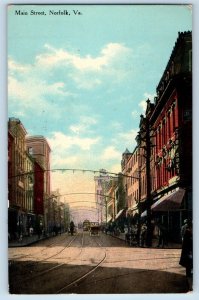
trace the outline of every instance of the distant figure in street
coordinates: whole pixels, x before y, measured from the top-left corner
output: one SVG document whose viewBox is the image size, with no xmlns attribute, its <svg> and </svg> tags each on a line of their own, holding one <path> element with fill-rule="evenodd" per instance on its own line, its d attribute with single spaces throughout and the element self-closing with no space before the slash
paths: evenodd
<svg viewBox="0 0 199 300">
<path fill-rule="evenodd" d="M 189 292 L 190 291 L 192 291 L 193 270 L 193 240 L 192 227 L 192 223 L 189 219 L 189 221 L 187 221 L 187 226 L 184 235 L 183 239 L 181 255 L 179 263 L 182 266 L 186 268 L 186 275 L 188 287 Z"/>
<path fill-rule="evenodd" d="M 53 228 L 54 235 L 57 236 L 58 232 L 58 229 L 56 225 L 54 225 Z"/>
<path fill-rule="evenodd" d="M 156 247 L 160 247 L 164 248 L 168 241 L 167 240 L 167 229 L 165 225 L 160 223 L 158 225 L 159 230 L 158 235 L 159 233 L 159 239 L 158 246 Z"/>
<path fill-rule="evenodd" d="M 70 224 L 70 232 L 72 236 L 74 232 L 74 228 L 75 226 L 73 221 L 71 221 Z"/>
<path fill-rule="evenodd" d="M 186 219 L 185 218 L 184 223 L 181 228 L 181 236 L 183 242 L 184 235 L 187 228 L 188 219 Z"/>
<path fill-rule="evenodd" d="M 33 234 L 33 229 L 32 225 L 29 229 L 29 235 L 32 236 Z"/>
<path fill-rule="evenodd" d="M 147 227 L 145 223 L 141 226 L 141 231 L 140 235 L 141 239 L 141 247 L 144 247 L 146 241 Z"/>
<path fill-rule="evenodd" d="M 40 238 L 42 234 L 42 228 L 40 227 L 38 227 L 37 230 L 38 239 L 40 239 Z"/>
</svg>

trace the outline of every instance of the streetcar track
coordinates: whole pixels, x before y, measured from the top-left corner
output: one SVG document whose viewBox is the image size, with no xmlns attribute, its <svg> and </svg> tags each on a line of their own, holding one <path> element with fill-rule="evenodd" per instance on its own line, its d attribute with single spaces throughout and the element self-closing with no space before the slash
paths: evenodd
<svg viewBox="0 0 199 300">
<path fill-rule="evenodd" d="M 100 262 L 96 263 L 98 264 L 96 265 L 90 270 L 85 273 L 79 277 L 75 279 L 71 282 L 55 292 L 55 294 L 59 294 L 65 290 L 82 281 L 95 271 L 99 268 L 106 259 L 107 257 L 107 250 L 105 247 L 105 253 L 103 257 L 100 261 Z M 98 246 L 102 247 L 102 246 L 99 242 L 94 239 L 94 240 L 98 245 Z"/>
<path fill-rule="evenodd" d="M 88 290 L 90 284 L 96 289 L 99 284 L 106 285 L 105 282 L 110 280 L 111 287 L 117 278 L 128 277 L 130 278 L 136 274 L 158 271 L 165 271 L 173 269 L 173 272 L 179 273 L 179 268 L 176 268 L 176 259 L 179 257 L 174 254 L 162 256 L 157 255 L 156 260 L 163 260 L 163 264 L 158 268 L 155 266 L 151 265 L 144 269 L 139 269 L 139 261 L 149 261 L 150 258 L 143 257 L 128 259 L 128 256 L 120 261 L 120 252 L 117 251 L 117 257 L 114 261 L 115 250 L 111 251 L 108 245 L 104 244 L 102 236 L 89 239 L 87 235 L 83 233 L 78 235 L 78 237 L 73 247 L 73 242 L 77 236 L 68 243 L 68 245 L 56 253 L 37 262 L 41 263 L 36 269 L 32 269 L 32 274 L 29 274 L 28 279 L 25 275 L 25 280 L 15 277 L 15 281 L 11 288 L 14 293 L 21 293 L 22 290 L 24 294 L 35 294 L 39 293 L 46 294 L 49 290 L 51 294 L 66 294 L 84 290 L 84 285 Z M 104 267 L 110 267 L 111 269 L 113 264 L 117 264 L 117 268 L 120 268 L 120 263 L 126 263 L 123 267 L 123 272 L 119 270 L 116 272 L 112 271 L 104 277 L 102 277 Z M 132 265 L 130 271 L 124 268 L 128 268 L 128 262 L 134 262 L 138 261 L 138 267 Z M 71 247 L 71 250 L 63 254 L 59 254 L 67 247 Z M 175 260 L 173 265 L 165 263 L 170 259 Z M 27 262 L 24 262 L 24 266 L 27 267 Z M 57 258 L 54 260 L 49 260 L 53 257 Z M 23 264 L 18 267 L 23 269 Z M 58 282 L 54 282 L 55 278 L 57 278 Z M 112 288 L 117 290 L 117 286 Z M 93 246 L 94 252 L 91 251 Z M 52 274 L 48 275 L 50 271 Z M 61 244 L 59 239 L 58 243 Z M 49 248 L 50 245 L 46 246 Z"/>
<path fill-rule="evenodd" d="M 31 279 L 32 279 L 42 276 L 40 275 L 44 275 L 44 274 L 56 269 L 57 269 L 63 266 L 63 265 L 67 265 L 70 262 L 76 259 L 70 258 L 67 262 L 61 263 L 57 265 L 52 267 L 40 272 L 39 273 L 32 276 Z M 81 253 L 83 249 L 83 235 L 82 237 L 82 245 L 80 250 L 77 256 L 79 256 Z M 70 247 L 70 246 L 75 239 L 76 238 L 74 238 L 63 250 L 64 250 L 69 247 Z"/>
<path fill-rule="evenodd" d="M 87 282 L 89 283 L 84 283 L 84 285 L 91 285 L 93 283 L 103 282 L 104 281 L 114 279 L 121 277 L 132 275 L 138 274 L 146 272 L 146 273 L 152 271 L 166 271 L 167 269 L 171 270 L 172 269 L 176 269 L 176 265 L 175 267 L 169 267 L 153 269 L 138 269 L 140 270 L 133 269 L 133 271 L 130 271 L 125 273 L 119 274 L 112 276 L 104 277 L 99 279 L 95 279 L 91 281 Z M 80 282 L 79 286 L 81 284 Z M 180 268 L 179 266 L 178 268 Z"/>
<path fill-rule="evenodd" d="M 27 254 L 23 254 L 23 255 L 17 257 L 13 257 L 15 261 L 19 261 L 20 259 L 25 258 L 29 256 L 30 258 L 35 256 L 39 253 L 46 251 L 48 250 L 46 248 L 50 248 L 57 244 L 58 244 L 63 241 L 64 241 L 66 237 L 64 237 L 64 238 L 58 241 L 51 242 L 50 244 L 45 245 L 45 248 L 38 251 L 33 253 L 35 254 L 33 255 L 30 254 L 32 253 Z M 10 261 L 12 260 L 11 258 Z"/>
<path fill-rule="evenodd" d="M 54 242 L 49 245 L 45 246 L 45 248 L 40 250 L 40 251 L 35 252 L 34 255 L 32 255 L 29 253 L 30 254 L 25 254 L 19 257 L 15 258 L 14 259 L 14 261 L 20 261 L 20 259 L 24 258 L 22 257 L 27 258 L 29 256 L 30 258 L 34 258 L 37 254 L 45 251 L 47 251 L 49 250 L 47 249 L 52 247 L 52 245 L 60 244 L 60 241 L 56 241 L 58 242 Z M 60 253 L 60 251 L 55 254 L 44 259 L 42 259 L 38 261 L 38 260 L 33 263 L 38 262 L 43 262 L 41 261 L 46 260 L 54 256 L 55 256 Z M 65 239 L 65 238 L 61 240 L 62 241 L 66 240 Z M 64 250 L 67 246 L 62 249 Z M 11 261 L 13 260 L 13 259 L 8 260 Z M 74 237 L 73 241 L 75 239 Z"/>
<path fill-rule="evenodd" d="M 59 268 L 73 260 L 73 257 L 66 262 L 59 264 L 50 268 L 48 268 L 34 275 L 32 275 L 27 278 L 23 280 L 22 279 L 23 284 L 28 281 L 39 278 L 40 276 L 50 272 L 51 271 L 52 271 Z M 45 259 L 43 259 L 39 261 L 37 261 L 32 264 L 25 265 L 27 266 L 25 267 L 35 265 L 35 263 L 38 263 L 45 262 L 51 258 L 56 256 L 62 252 L 67 248 L 71 246 L 71 245 L 77 237 L 79 235 L 76 235 L 65 247 L 55 254 L 52 255 Z M 83 248 L 83 234 L 82 237 L 82 243 L 81 241 L 82 246 L 79 252 L 78 257 L 81 253 Z M 18 284 L 20 284 L 20 280 L 19 279 Z"/>
<path fill-rule="evenodd" d="M 134 275 L 135 273 L 138 274 L 153 271 L 166 271 L 169 269 L 176 269 L 176 266 L 172 267 L 168 267 L 153 269 L 149 269 L 135 270 L 125 273 L 112 276 L 106 277 L 99 279 L 95 279 L 90 281 L 86 283 L 84 281 L 84 285 L 89 285 L 96 284 L 100 282 L 103 282 L 107 280 L 116 280 L 116 279 L 121 277 Z M 70 283 L 60 289 L 55 293 L 58 294 L 59 294 L 65 290 L 70 288 L 75 285 L 77 287 L 76 288 L 80 286 L 87 277 L 95 271 L 102 265 L 107 257 L 106 253 L 105 251 L 105 255 L 103 259 L 93 268 L 89 271 L 85 273 L 85 274 L 74 280 Z M 175 258 L 179 258 L 176 256 L 168 256 L 170 257 L 161 258 L 163 257 L 157 259 L 164 259 Z M 114 261 L 110 262 L 107 262 L 107 264 L 112 263 L 119 262 L 121 261 Z M 123 262 L 126 261 L 137 261 L 136 259 L 134 260 L 123 260 Z M 102 247 L 98 242 L 98 241 L 95 240 L 95 241 L 98 245 Z M 143 260 L 149 260 L 147 259 L 140 259 Z"/>
<path fill-rule="evenodd" d="M 54 257 L 55 257 L 62 252 L 67 248 L 70 247 L 71 243 L 77 238 L 77 234 L 69 243 L 60 250 L 52 255 L 48 256 L 47 258 L 43 258 L 39 260 L 33 261 L 30 262 L 32 263 L 27 263 L 25 267 L 27 268 L 25 269 L 28 269 L 35 266 L 39 264 L 40 263 L 45 262 L 50 259 Z M 16 260 L 9 260 L 9 265 L 13 264 L 14 263 L 16 262 L 14 261 L 20 262 L 22 261 L 18 259 L 14 259 Z M 30 279 L 30 275 L 28 278 L 23 281 L 26 281 Z M 59 243 L 55 243 L 53 244 L 57 244 Z M 27 270 L 27 271 L 28 272 L 30 270 Z M 31 278 L 33 277 L 32 275 Z M 35 257 L 35 254 L 34 255 Z"/>
</svg>

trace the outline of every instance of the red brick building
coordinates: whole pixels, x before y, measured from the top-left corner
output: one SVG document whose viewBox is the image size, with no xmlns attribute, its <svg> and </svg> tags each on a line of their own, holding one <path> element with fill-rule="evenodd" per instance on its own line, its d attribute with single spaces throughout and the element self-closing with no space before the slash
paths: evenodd
<svg viewBox="0 0 199 300">
<path fill-rule="evenodd" d="M 184 218 L 192 218 L 192 58 L 192 36 L 191 32 L 184 32 L 179 34 L 168 63 L 161 79 L 157 87 L 157 96 L 152 104 L 148 99 L 145 120 L 148 120 L 150 136 L 150 153 L 145 153 L 146 156 L 150 157 L 150 170 L 146 176 L 146 181 L 150 186 L 150 194 L 146 197 L 151 199 L 151 207 L 150 212 L 153 218 L 157 218 L 167 226 L 170 236 L 180 240 L 180 228 Z"/>
<path fill-rule="evenodd" d="M 35 170 L 34 174 L 35 178 L 34 191 L 34 206 L 35 212 L 37 216 L 37 229 L 39 230 L 43 227 L 47 228 L 47 210 L 45 210 L 45 202 L 49 198 L 51 193 L 50 190 L 50 154 L 51 150 L 49 145 L 45 137 L 41 136 L 28 136 L 26 139 L 26 143 L 28 151 L 32 156 L 35 160 Z"/>
<path fill-rule="evenodd" d="M 35 161 L 34 168 L 34 211 L 36 215 L 43 215 L 44 213 L 44 170 L 37 161 Z"/>
</svg>

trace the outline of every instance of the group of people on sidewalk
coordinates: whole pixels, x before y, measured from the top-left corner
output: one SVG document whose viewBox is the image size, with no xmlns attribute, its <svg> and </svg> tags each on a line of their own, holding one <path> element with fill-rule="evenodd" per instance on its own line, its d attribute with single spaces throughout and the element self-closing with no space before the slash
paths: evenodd
<svg viewBox="0 0 199 300">
<path fill-rule="evenodd" d="M 193 290 L 193 241 L 192 224 L 191 220 L 186 219 L 181 229 L 182 246 L 181 250 L 181 254 L 179 264 L 186 269 L 187 288 L 189 292 Z M 142 223 L 140 230 L 140 235 L 139 233 L 137 225 L 133 225 L 130 230 L 126 232 L 126 240 L 130 245 L 134 243 L 138 246 L 144 247 L 146 242 L 147 234 L 147 227 L 145 223 Z M 168 245 L 168 234 L 166 226 L 160 222 L 154 223 L 153 233 L 156 237 L 158 243 L 156 247 L 160 247 L 163 248 Z"/>
<path fill-rule="evenodd" d="M 145 247 L 147 242 L 147 227 L 146 223 L 142 223 L 141 225 L 140 223 L 140 227 L 136 224 L 135 224 L 129 227 L 131 228 L 126 228 L 125 237 L 126 242 L 131 245 L 135 245 L 143 247 Z M 161 247 L 163 248 L 168 245 L 168 234 L 166 226 L 160 222 L 156 222 L 151 224 L 151 240 L 155 238 L 156 247 Z"/>
<path fill-rule="evenodd" d="M 187 219 L 186 219 L 181 229 L 182 243 L 181 257 L 180 258 L 179 264 L 185 268 L 186 270 L 186 274 L 188 291 L 192 291 L 193 289 L 192 284 L 193 286 L 193 240 L 192 225 L 192 221 Z"/>
</svg>

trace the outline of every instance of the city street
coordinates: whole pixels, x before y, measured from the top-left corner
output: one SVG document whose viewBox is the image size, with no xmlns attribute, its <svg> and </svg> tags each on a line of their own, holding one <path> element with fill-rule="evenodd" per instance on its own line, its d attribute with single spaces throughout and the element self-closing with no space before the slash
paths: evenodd
<svg viewBox="0 0 199 300">
<path fill-rule="evenodd" d="M 30 246 L 9 248 L 9 283 L 10 293 L 15 294 L 67 294 L 71 293 L 84 294 L 97 294 L 142 293 L 186 293 L 186 285 L 185 270 L 179 265 L 180 249 L 169 249 L 129 247 L 124 241 L 102 233 L 98 236 L 90 236 L 89 232 L 83 232 L 79 230 L 77 234 L 73 236 L 66 234 L 59 235 L 46 240 L 41 241 Z"/>
</svg>

